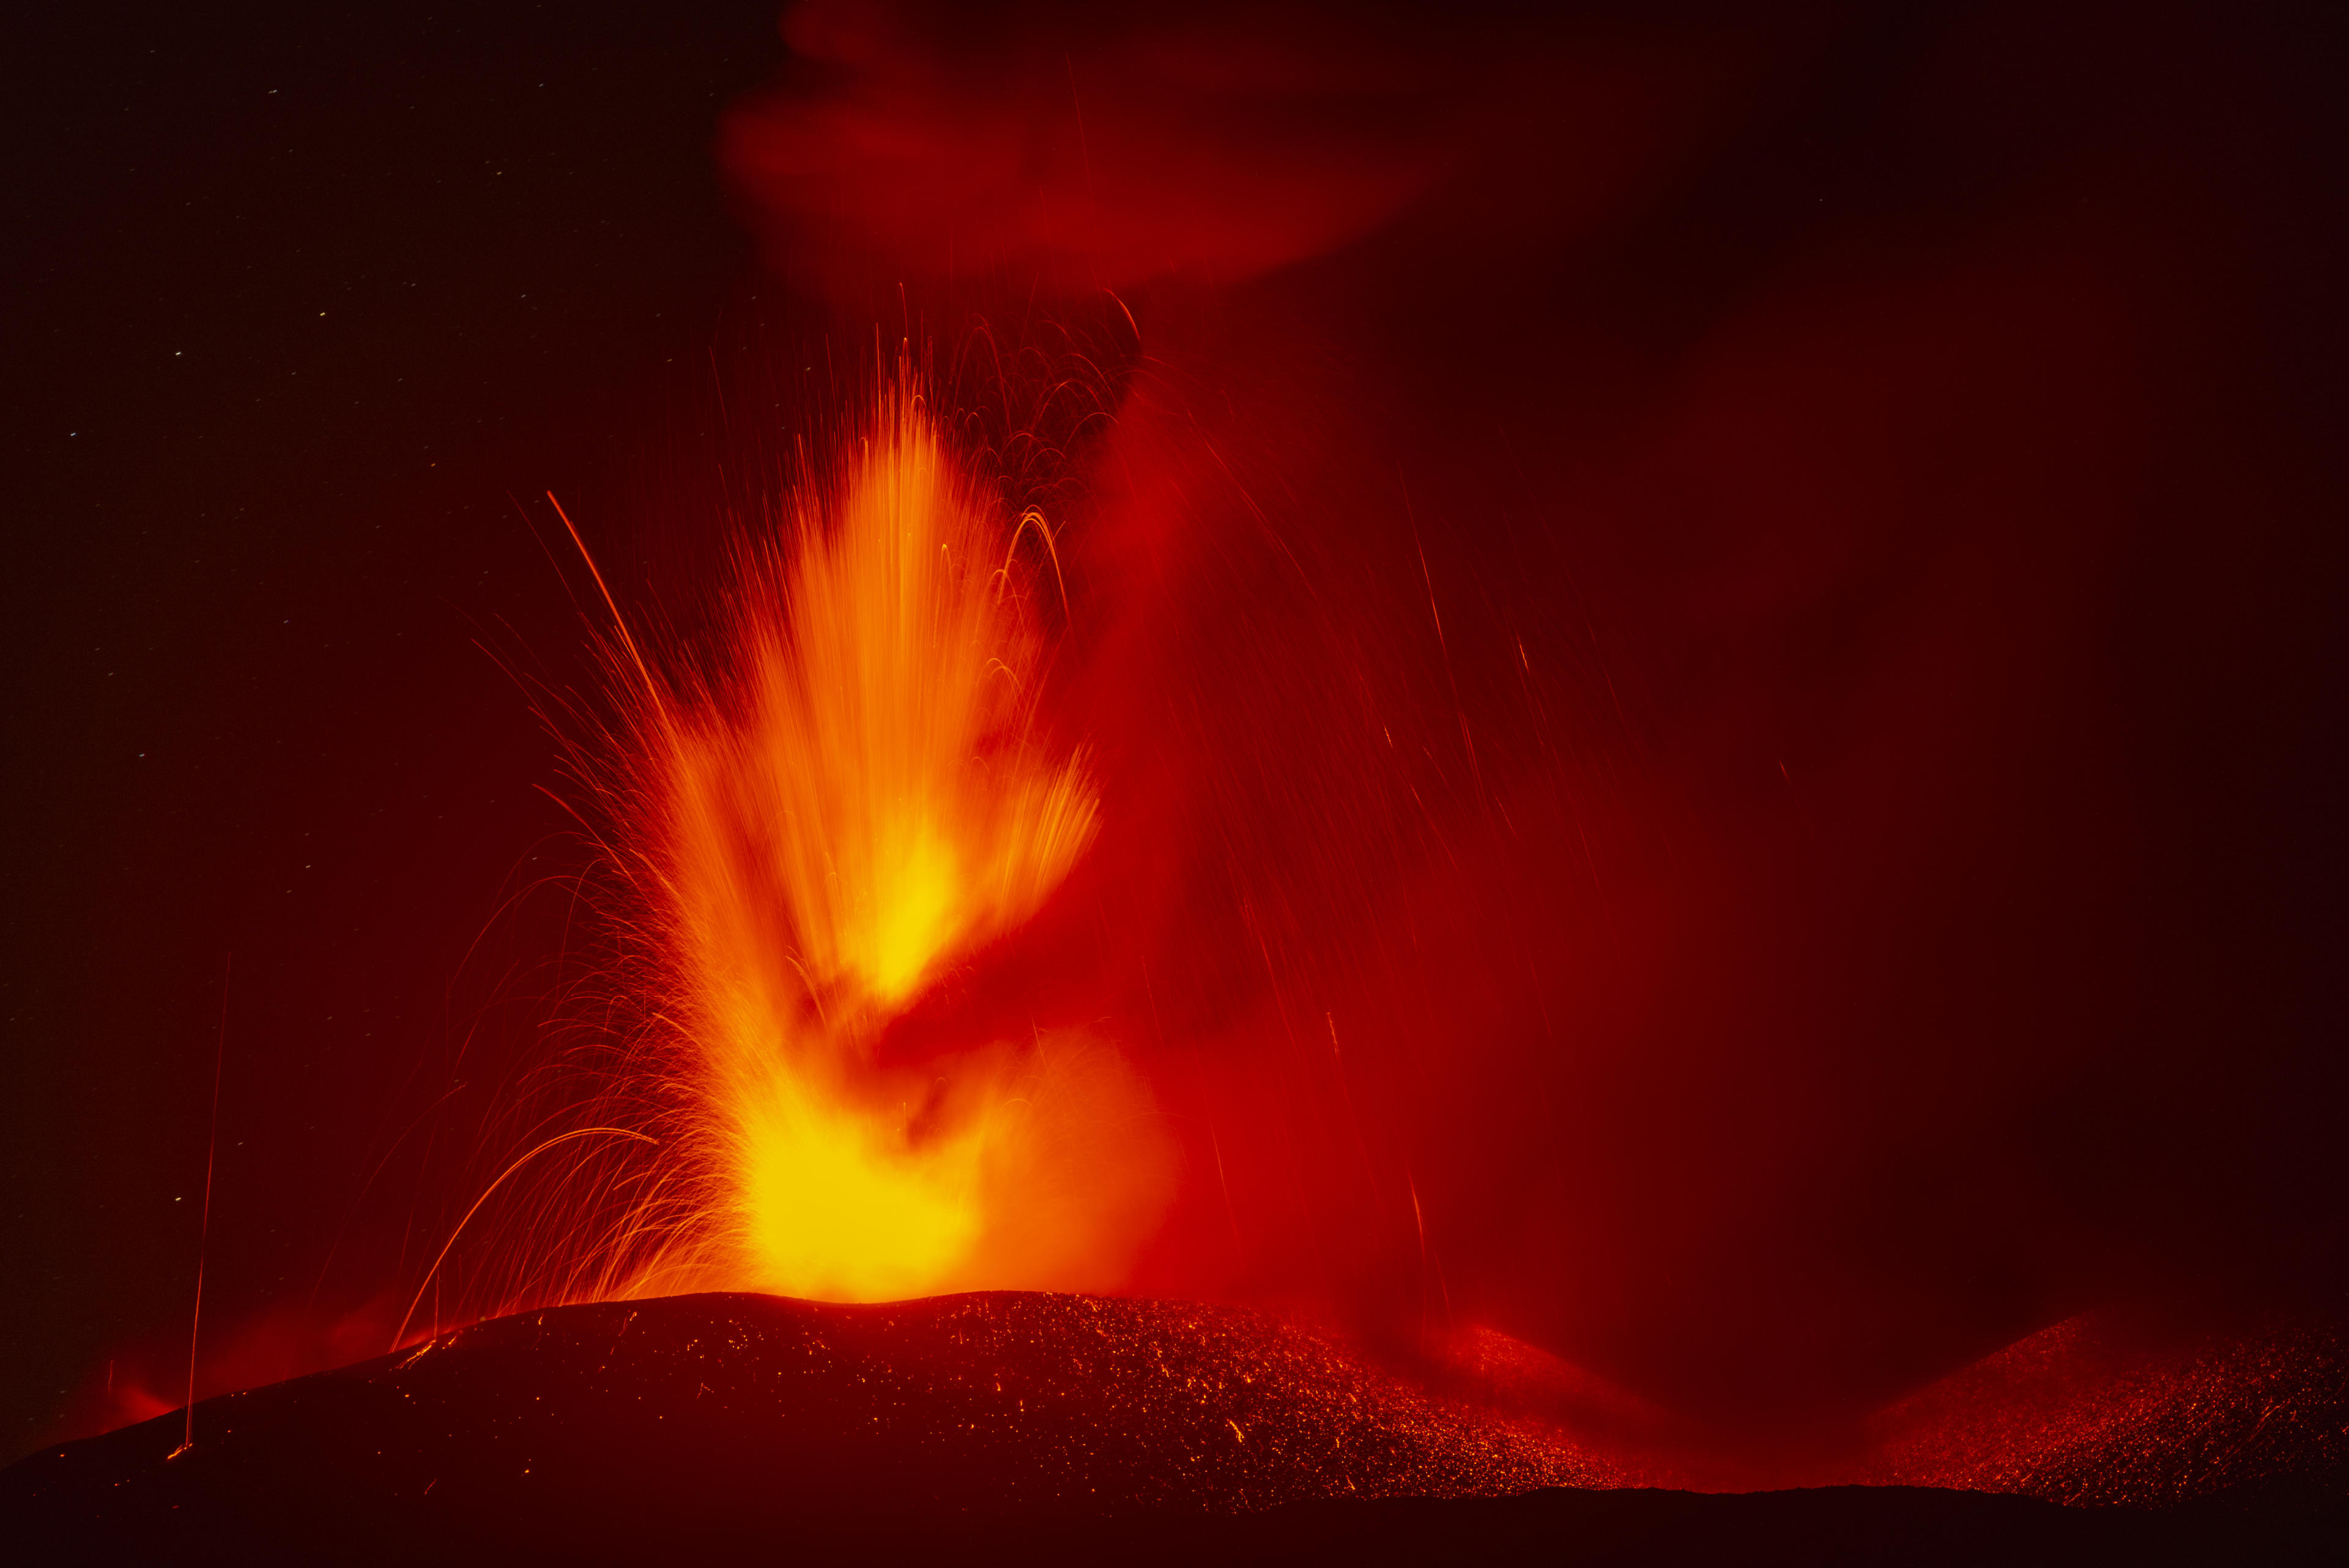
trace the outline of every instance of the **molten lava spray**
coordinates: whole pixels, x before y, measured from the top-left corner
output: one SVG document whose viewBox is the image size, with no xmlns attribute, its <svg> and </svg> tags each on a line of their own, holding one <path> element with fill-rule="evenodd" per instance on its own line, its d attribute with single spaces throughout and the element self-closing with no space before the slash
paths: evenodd
<svg viewBox="0 0 2349 1568">
<path fill-rule="evenodd" d="M 664 972 L 651 1049 L 670 1091 L 694 1217 L 635 1291 L 695 1282 L 833 1300 L 892 1299 L 956 1288 L 1113 1286 L 1165 1197 L 1172 1171 L 1144 1087 L 1106 1043 L 1068 1034 L 964 1042 L 902 1060 L 883 1047 L 884 1028 L 957 964 L 1036 912 L 1102 830 L 1083 753 L 1048 741 L 1039 711 L 1045 649 L 1022 545 L 1050 561 L 1050 524 L 1033 512 L 1016 522 L 959 468 L 903 368 L 864 435 L 799 489 L 771 535 L 738 545 L 715 659 L 696 678 L 660 678 L 627 648 L 641 691 L 623 788 L 623 845 Z"/>
</svg>

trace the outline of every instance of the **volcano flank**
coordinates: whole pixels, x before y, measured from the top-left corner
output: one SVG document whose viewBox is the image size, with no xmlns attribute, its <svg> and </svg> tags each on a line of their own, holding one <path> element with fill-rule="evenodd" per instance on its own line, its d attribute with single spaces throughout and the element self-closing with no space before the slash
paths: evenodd
<svg viewBox="0 0 2349 1568">
<path fill-rule="evenodd" d="M 1834 1487 L 1719 1496 L 1640 1487 L 1637 1469 L 1553 1425 L 1506 1419 L 1405 1381 L 1338 1343 L 1238 1308 L 1029 1293 L 986 1293 L 864 1307 L 718 1293 L 545 1309 L 476 1324 L 356 1366 L 202 1402 L 185 1453 L 179 1413 L 34 1456 L 4 1472 L 0 1502 L 13 1535 L 93 1562 L 135 1551 L 250 1561 L 712 1561 L 780 1552 L 867 1561 L 1397 1561 L 1543 1558 L 1575 1563 L 1778 1562 L 2198 1562 L 2214 1542 L 2261 1542 L 2269 1562 L 2339 1533 L 2339 1488 L 2241 1487 L 2166 1511 L 2065 1508 L 2043 1499 L 1913 1486 Z"/>
</svg>

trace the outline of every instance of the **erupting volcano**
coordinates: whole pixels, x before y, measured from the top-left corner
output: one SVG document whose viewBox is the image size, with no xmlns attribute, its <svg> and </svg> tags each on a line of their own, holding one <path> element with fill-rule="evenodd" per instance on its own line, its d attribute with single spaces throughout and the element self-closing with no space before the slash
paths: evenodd
<svg viewBox="0 0 2349 1568">
<path fill-rule="evenodd" d="M 2337 218 L 2315 135 L 2341 94 L 2282 22 L 2170 6 L 1453 7 L 832 0 L 547 11 L 487 0 L 459 16 L 176 21 L 12 98 L 46 116 L 8 281 L 19 408 L 26 671 L 6 996 L 13 1298 L 0 1531 L 88 1556 L 723 1561 L 782 1549 L 900 1562 L 1526 1557 L 1596 1563 L 2276 1558 L 2349 1509 L 2349 1079 L 2336 968 L 2344 661 Z"/>
<path fill-rule="evenodd" d="M 1161 1201 L 1169 1170 L 1146 1091 L 1109 1044 L 1080 1035 L 975 1041 L 907 1058 L 886 1049 L 885 1031 L 929 981 L 1031 916 L 1100 832 L 1098 802 L 1079 748 L 1055 746 L 1040 703 L 1045 649 L 1035 597 L 1043 583 L 1020 547 L 1050 563 L 1051 524 L 1039 512 L 1005 520 L 947 448 L 903 359 L 895 382 L 839 457 L 807 475 L 769 532 L 738 542 L 710 666 L 695 675 L 658 674 L 624 629 L 615 662 L 631 712 L 605 801 L 657 996 L 626 1068 L 647 1075 L 658 1104 L 676 1152 L 652 1186 L 662 1197 L 631 1220 L 649 1257 L 620 1287 L 629 1295 L 719 1287 L 853 1303 L 1003 1286 L 1073 1289 L 1114 1284 Z"/>
</svg>

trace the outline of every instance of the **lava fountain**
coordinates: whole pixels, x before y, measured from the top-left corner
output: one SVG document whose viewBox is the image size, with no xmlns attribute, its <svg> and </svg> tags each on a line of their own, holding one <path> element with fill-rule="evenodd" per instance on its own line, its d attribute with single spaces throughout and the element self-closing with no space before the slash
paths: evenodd
<svg viewBox="0 0 2349 1568">
<path fill-rule="evenodd" d="M 685 1215 L 624 1293 L 725 1287 L 837 1301 L 874 1301 L 976 1287 L 1110 1287 L 1167 1197 L 1172 1160 L 1144 1086 L 1110 1043 L 1067 1031 L 893 1054 L 883 1033 L 929 986 L 1037 912 L 1102 830 L 1082 748 L 1055 742 L 1040 708 L 1048 648 L 1038 598 L 1058 580 L 1050 523 L 1035 511 L 1014 519 L 964 470 L 904 365 L 863 431 L 733 549 L 713 657 L 666 673 L 624 629 L 615 666 L 627 684 L 624 754 L 606 795 L 636 909 L 631 926 L 657 954 L 647 1034 L 635 1056 L 664 1085 L 671 1189 L 686 1192 Z"/>
</svg>

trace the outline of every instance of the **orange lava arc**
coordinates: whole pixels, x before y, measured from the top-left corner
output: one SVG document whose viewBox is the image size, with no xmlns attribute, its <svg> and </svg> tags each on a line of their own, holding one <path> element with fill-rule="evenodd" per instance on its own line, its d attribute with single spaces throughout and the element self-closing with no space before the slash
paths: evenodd
<svg viewBox="0 0 2349 1568">
<path fill-rule="evenodd" d="M 1069 1032 L 967 1043 L 914 1062 L 888 1059 L 882 1031 L 942 977 L 1036 912 L 1103 829 L 1082 750 L 1053 744 L 1039 710 L 1046 646 L 1019 542 L 1051 545 L 1040 517 L 1015 522 L 963 471 L 909 380 L 880 398 L 869 431 L 794 493 L 770 535 L 737 548 L 716 659 L 695 677 L 656 678 L 645 666 L 625 787 L 625 852 L 663 971 L 652 1052 L 678 1113 L 691 1219 L 630 1293 L 697 1285 L 851 1302 L 978 1288 L 1114 1288 L 1169 1192 L 1172 1157 L 1143 1085 L 1111 1043 Z"/>
</svg>

